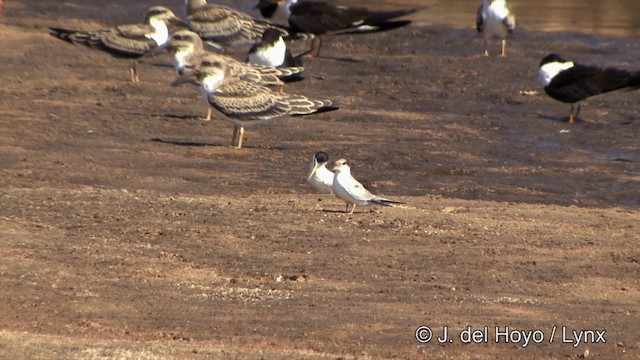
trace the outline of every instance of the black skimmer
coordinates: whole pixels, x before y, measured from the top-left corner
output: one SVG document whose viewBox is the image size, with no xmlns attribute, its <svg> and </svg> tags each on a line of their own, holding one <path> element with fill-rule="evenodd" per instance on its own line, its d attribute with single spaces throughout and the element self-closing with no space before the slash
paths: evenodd
<svg viewBox="0 0 640 360">
<path fill-rule="evenodd" d="M 313 158 L 310 170 L 307 179 L 307 183 L 318 192 L 324 194 L 333 194 L 332 186 L 334 177 L 334 173 L 326 167 L 330 158 L 326 153 L 321 151 L 316 153 Z"/>
<path fill-rule="evenodd" d="M 224 48 L 237 45 L 248 45 L 259 41 L 264 31 L 269 28 L 277 29 L 281 33 L 285 35 L 287 34 L 286 30 L 264 21 L 253 19 L 250 15 L 226 6 L 220 5 L 209 4 L 204 0 L 185 0 L 187 8 L 187 21 L 191 30 L 195 32 L 205 40 L 213 43 L 212 45 Z"/>
<path fill-rule="evenodd" d="M 640 88 L 640 71 L 633 72 L 612 68 L 603 68 L 575 63 L 567 60 L 557 54 L 549 54 L 542 59 L 539 68 L 539 79 L 547 95 L 558 101 L 571 104 L 569 119 L 570 124 L 576 121 L 580 111 L 580 101 L 592 96 L 621 89 L 635 89 Z"/>
<path fill-rule="evenodd" d="M 209 60 L 205 58 L 196 69 L 189 69 L 184 75 L 173 82 L 173 86 L 188 82 L 193 82 L 194 78 L 198 82 L 205 101 L 213 108 L 222 114 L 235 125 L 232 141 L 232 146 L 238 148 L 242 147 L 244 127 L 262 123 L 284 116 L 304 115 L 335 110 L 339 108 L 332 106 L 331 100 L 313 100 L 301 95 L 274 92 L 270 88 L 232 76 L 230 67 L 225 63 L 217 59 Z"/>
<path fill-rule="evenodd" d="M 247 57 L 247 62 L 252 64 L 259 65 L 268 66 L 276 68 L 287 67 L 299 67 L 303 66 L 301 56 L 293 56 L 287 46 L 280 32 L 273 29 L 267 29 L 263 34 L 260 42 L 253 45 L 249 51 Z"/>
<path fill-rule="evenodd" d="M 346 203 L 346 208 L 345 212 L 349 211 L 350 205 L 354 205 L 349 213 L 352 214 L 355 209 L 356 205 L 364 206 L 362 205 L 375 204 L 389 206 L 396 204 L 403 204 L 405 203 L 376 196 L 370 192 L 359 182 L 351 175 L 350 167 L 345 159 L 336 160 L 333 170 L 334 172 L 334 176 L 332 184 L 332 190 L 335 195 Z"/>
<path fill-rule="evenodd" d="M 501 56 L 506 56 L 506 39 L 507 35 L 511 34 L 515 28 L 516 23 L 515 18 L 508 5 L 506 0 L 482 0 L 477 12 L 476 21 L 476 28 L 478 33 L 482 33 L 484 40 L 484 55 L 488 57 L 488 39 L 501 39 Z"/>
<path fill-rule="evenodd" d="M 415 13 L 422 8 L 413 8 L 390 11 L 375 11 L 362 7 L 350 7 L 333 5 L 323 1 L 273 0 L 259 0 L 257 7 L 265 19 L 280 25 L 289 26 L 289 33 L 304 33 L 313 34 L 318 36 L 329 33 L 338 34 L 372 32 L 390 30 L 410 24 L 411 20 L 393 20 L 393 19 Z M 313 41 L 310 56 L 319 56 L 321 44 L 321 39 L 317 36 Z"/>
<path fill-rule="evenodd" d="M 116 57 L 129 58 L 140 58 L 151 53 L 158 48 L 164 46 L 169 38 L 169 31 L 168 24 L 174 25 L 183 24 L 167 7 L 155 6 L 147 10 L 144 24 L 129 24 L 101 30 L 93 31 L 72 30 L 54 27 L 50 27 L 50 35 L 73 44 L 80 44 L 107 52 Z M 139 82 L 139 77 L 137 66 L 137 62 L 134 62 L 129 69 L 132 82 Z"/>
</svg>

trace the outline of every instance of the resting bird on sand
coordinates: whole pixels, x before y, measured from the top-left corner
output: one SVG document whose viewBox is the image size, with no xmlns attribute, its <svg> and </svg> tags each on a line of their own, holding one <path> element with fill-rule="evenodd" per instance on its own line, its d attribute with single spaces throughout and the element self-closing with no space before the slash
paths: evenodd
<svg viewBox="0 0 640 360">
<path fill-rule="evenodd" d="M 539 69 L 539 79 L 547 95 L 559 101 L 571 104 L 569 123 L 574 123 L 580 112 L 580 101 L 592 96 L 621 89 L 631 90 L 640 88 L 640 71 L 633 72 L 612 68 L 603 68 L 575 63 L 567 60 L 557 54 L 550 54 L 542 59 Z"/>
<path fill-rule="evenodd" d="M 213 58 L 211 61 L 204 59 L 198 68 L 189 70 L 181 77 L 172 83 L 173 86 L 195 80 L 200 84 L 201 91 L 207 103 L 213 108 L 222 114 L 235 125 L 232 146 L 241 148 L 244 134 L 244 127 L 267 122 L 282 116 L 304 115 L 335 110 L 339 108 L 331 106 L 332 102 L 328 100 L 313 100 L 301 95 L 274 92 L 267 87 L 232 76 L 230 67 L 218 59 Z"/>
<path fill-rule="evenodd" d="M 230 68 L 230 72 L 232 76 L 261 85 L 272 86 L 282 86 L 284 82 L 280 79 L 287 79 L 296 75 L 305 70 L 300 67 L 285 68 L 277 69 L 271 67 L 248 64 L 240 62 L 228 56 L 221 54 L 208 52 L 204 50 L 202 41 L 197 34 L 189 30 L 183 30 L 179 30 L 172 34 L 167 49 L 173 56 L 174 66 L 178 75 L 183 75 L 186 71 L 195 69 L 205 60 L 211 63 L 215 60 L 225 63 Z M 211 107 L 209 111 L 205 120 L 211 120 Z"/>
<path fill-rule="evenodd" d="M 349 210 L 350 205 L 354 205 L 351 209 L 350 214 L 354 212 L 356 205 L 361 205 L 375 204 L 387 206 L 392 206 L 392 204 L 405 204 L 402 202 L 396 201 L 376 196 L 372 194 L 359 182 L 351 175 L 350 167 L 345 159 L 336 160 L 333 170 L 335 175 L 333 180 L 332 187 L 333 193 L 339 198 L 346 202 L 346 206 L 345 213 Z"/>
<path fill-rule="evenodd" d="M 169 38 L 169 30 L 167 23 L 178 24 L 182 22 L 167 7 L 155 6 L 147 10 L 144 24 L 122 25 L 107 29 L 92 31 L 72 30 L 54 27 L 50 27 L 50 35 L 73 44 L 79 44 L 107 52 L 116 57 L 127 58 L 140 58 L 165 45 Z M 137 67 L 137 62 L 133 62 L 129 69 L 131 82 L 139 82 L 139 75 Z"/>
<path fill-rule="evenodd" d="M 273 0 L 259 0 L 257 7 L 265 19 L 277 24 L 289 27 L 289 33 L 310 33 L 318 36 L 329 33 L 339 34 L 350 33 L 361 33 L 383 31 L 398 28 L 410 24 L 411 20 L 393 20 L 393 19 L 415 13 L 422 8 L 411 8 L 392 11 L 376 11 L 361 7 L 336 6 L 323 1 Z M 320 37 L 315 37 L 309 52 L 311 56 L 319 56 L 320 48 L 322 43 Z"/>
<path fill-rule="evenodd" d="M 191 30 L 195 32 L 204 39 L 224 48 L 237 45 L 248 45 L 253 43 L 259 41 L 264 31 L 269 28 L 278 29 L 283 35 L 287 34 L 286 30 L 282 28 L 267 22 L 253 19 L 250 15 L 226 6 L 221 5 L 209 4 L 204 0 L 185 0 L 187 11 L 187 21 Z"/>
</svg>

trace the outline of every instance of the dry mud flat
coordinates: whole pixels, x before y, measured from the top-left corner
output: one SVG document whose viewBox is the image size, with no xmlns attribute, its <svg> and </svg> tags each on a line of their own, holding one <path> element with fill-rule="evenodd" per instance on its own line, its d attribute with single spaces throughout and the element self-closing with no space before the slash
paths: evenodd
<svg viewBox="0 0 640 360">
<path fill-rule="evenodd" d="M 3 358 L 244 358 L 287 359 L 291 358 L 566 359 L 576 358 L 635 359 L 640 352 L 640 251 L 638 247 L 640 228 L 640 107 L 637 92 L 624 92 L 590 100 L 583 110 L 583 122 L 572 125 L 560 121 L 569 109 L 535 92 L 537 62 L 551 50 L 592 62 L 634 68 L 640 52 L 633 39 L 598 37 L 577 34 L 520 32 L 510 44 L 508 58 L 479 57 L 483 43 L 471 31 L 436 27 L 411 27 L 388 33 L 328 39 L 323 58 L 308 61 L 307 80 L 288 86 L 288 91 L 337 100 L 342 110 L 248 129 L 245 150 L 227 148 L 232 128 L 226 121 L 198 122 L 205 109 L 193 87 L 168 88 L 173 75 L 165 57 L 149 60 L 141 68 L 143 83 L 127 83 L 127 62 L 56 41 L 46 34 L 47 25 L 98 28 L 109 23 L 136 21 L 136 16 L 117 18 L 119 1 L 105 14 L 92 2 L 14 1 L 7 4 L 0 28 L 2 83 L 0 90 L 0 289 L 0 352 Z M 343 202 L 314 194 L 303 184 L 307 164 L 315 150 L 352 159 L 354 173 L 376 193 L 408 202 L 408 207 L 362 209 L 351 215 L 342 214 Z M 452 342 L 419 344 L 414 335 L 421 324 L 430 326 L 438 337 L 446 325 Z M 463 344 L 469 328 L 488 331 L 478 344 Z M 533 335 L 526 347 L 520 332 L 496 338 L 506 327 Z M 589 343 L 579 343 L 573 331 L 585 330 Z"/>
</svg>

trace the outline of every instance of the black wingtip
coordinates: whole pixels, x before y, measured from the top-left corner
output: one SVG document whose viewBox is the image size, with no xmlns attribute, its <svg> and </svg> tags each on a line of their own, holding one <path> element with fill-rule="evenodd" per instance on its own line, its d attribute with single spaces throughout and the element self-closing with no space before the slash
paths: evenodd
<svg viewBox="0 0 640 360">
<path fill-rule="evenodd" d="M 395 205 L 406 204 L 406 202 L 397 201 L 393 200 L 383 199 L 371 199 L 370 202 L 381 205 L 386 206 L 391 206 Z"/>
<path fill-rule="evenodd" d="M 53 27 L 49 27 L 49 35 L 62 40 L 72 43 L 72 38 L 71 40 L 70 35 L 74 33 L 76 31 L 62 28 Z"/>
<path fill-rule="evenodd" d="M 324 106 L 322 107 L 317 109 L 313 112 L 308 114 L 293 114 L 289 116 L 294 117 L 298 117 L 307 116 L 312 114 L 316 114 L 334 111 L 337 110 L 339 110 L 339 107 L 333 106 Z"/>
<path fill-rule="evenodd" d="M 336 106 L 325 106 L 323 107 L 318 109 L 315 113 L 322 113 L 339 110 L 340 108 Z"/>
<path fill-rule="evenodd" d="M 347 30 L 336 34 L 337 35 L 355 34 L 362 33 L 372 33 L 392 30 L 395 29 L 406 26 L 412 23 L 412 20 L 398 20 L 396 21 L 389 21 L 373 25 L 364 26 Z"/>
</svg>

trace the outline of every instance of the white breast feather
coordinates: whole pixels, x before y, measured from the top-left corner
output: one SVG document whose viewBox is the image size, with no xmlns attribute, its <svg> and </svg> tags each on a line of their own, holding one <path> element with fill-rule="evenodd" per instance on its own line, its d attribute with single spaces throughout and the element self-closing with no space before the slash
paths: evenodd
<svg viewBox="0 0 640 360">
<path fill-rule="evenodd" d="M 540 84 L 544 87 L 548 85 L 557 74 L 562 71 L 570 68 L 574 66 L 574 62 L 551 62 L 544 65 L 540 67 L 539 72 L 539 80 Z"/>
<path fill-rule="evenodd" d="M 169 37 L 169 33 L 165 21 L 154 18 L 151 18 L 149 23 L 154 29 L 154 31 L 146 36 L 148 38 L 154 40 L 158 46 L 161 46 L 168 42 Z"/>
</svg>

